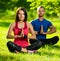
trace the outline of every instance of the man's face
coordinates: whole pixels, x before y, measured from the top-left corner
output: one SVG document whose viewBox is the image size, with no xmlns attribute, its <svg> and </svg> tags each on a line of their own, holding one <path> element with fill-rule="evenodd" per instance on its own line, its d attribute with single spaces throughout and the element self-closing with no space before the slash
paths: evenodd
<svg viewBox="0 0 60 61">
<path fill-rule="evenodd" d="M 38 12 L 38 16 L 41 17 L 43 17 L 45 12 L 44 8 L 39 8 Z"/>
</svg>

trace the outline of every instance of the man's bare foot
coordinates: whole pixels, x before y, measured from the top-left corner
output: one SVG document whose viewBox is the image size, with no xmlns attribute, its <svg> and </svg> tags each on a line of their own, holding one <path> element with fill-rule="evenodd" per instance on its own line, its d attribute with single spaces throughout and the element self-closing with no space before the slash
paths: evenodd
<svg viewBox="0 0 60 61">
<path fill-rule="evenodd" d="M 36 50 L 28 50 L 28 53 L 33 54 L 31 53 L 36 53 L 38 51 Z"/>
<path fill-rule="evenodd" d="M 13 52 L 18 53 L 20 53 L 16 50 Z"/>
</svg>

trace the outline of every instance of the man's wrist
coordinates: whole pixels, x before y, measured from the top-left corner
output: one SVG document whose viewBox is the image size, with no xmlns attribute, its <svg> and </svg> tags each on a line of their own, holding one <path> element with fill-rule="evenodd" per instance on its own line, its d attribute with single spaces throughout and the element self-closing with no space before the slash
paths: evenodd
<svg viewBox="0 0 60 61">
<path fill-rule="evenodd" d="M 39 30 L 37 34 L 40 34 L 40 32 Z"/>
<path fill-rule="evenodd" d="M 40 34 L 40 31 L 35 31 L 35 32 L 37 35 Z"/>
</svg>

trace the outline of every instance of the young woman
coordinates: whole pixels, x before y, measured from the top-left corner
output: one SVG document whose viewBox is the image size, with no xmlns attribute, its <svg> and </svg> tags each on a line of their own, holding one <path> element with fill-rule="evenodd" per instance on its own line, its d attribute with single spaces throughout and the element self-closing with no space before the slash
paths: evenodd
<svg viewBox="0 0 60 61">
<path fill-rule="evenodd" d="M 7 41 L 7 46 L 9 50 L 9 51 L 14 52 L 18 51 L 19 52 L 26 52 L 33 51 L 33 53 L 35 49 L 36 50 L 40 48 L 42 44 L 42 43 L 38 41 L 34 43 L 31 45 L 29 45 L 28 39 L 34 39 L 35 41 L 36 37 L 36 36 L 34 32 L 33 28 L 31 24 L 27 22 L 27 13 L 25 9 L 21 7 L 20 6 L 17 10 L 16 14 L 16 18 L 15 22 L 10 25 L 7 35 L 7 39 L 14 39 L 14 42 L 9 41 L 8 43 Z M 32 35 L 33 36 L 28 36 L 29 31 Z M 14 35 L 12 35 L 12 30 L 14 33 Z"/>
</svg>

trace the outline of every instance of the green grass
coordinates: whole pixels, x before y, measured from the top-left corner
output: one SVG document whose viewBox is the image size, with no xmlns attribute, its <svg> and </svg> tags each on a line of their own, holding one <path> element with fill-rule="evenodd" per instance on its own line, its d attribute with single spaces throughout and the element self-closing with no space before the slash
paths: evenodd
<svg viewBox="0 0 60 61">
<path fill-rule="evenodd" d="M 12 39 L 8 39 L 7 41 L 6 36 L 8 29 L 8 25 L 9 27 L 10 22 L 12 22 L 12 20 L 7 21 L 9 20 L 0 20 L 0 61 L 60 61 L 60 39 L 59 42 L 55 45 L 54 46 L 48 45 L 50 46 L 46 45 L 45 47 L 41 47 L 38 51 L 38 52 L 34 54 L 24 53 L 19 53 L 15 54 L 17 53 L 12 53 L 8 51 L 6 44 L 9 40 L 10 40 Z M 60 26 L 59 28 L 60 23 L 58 22 L 54 22 L 52 23 L 56 26 L 57 32 L 53 34 L 49 35 L 47 35 L 47 38 L 50 38 L 54 36 L 59 36 L 60 38 Z"/>
</svg>

